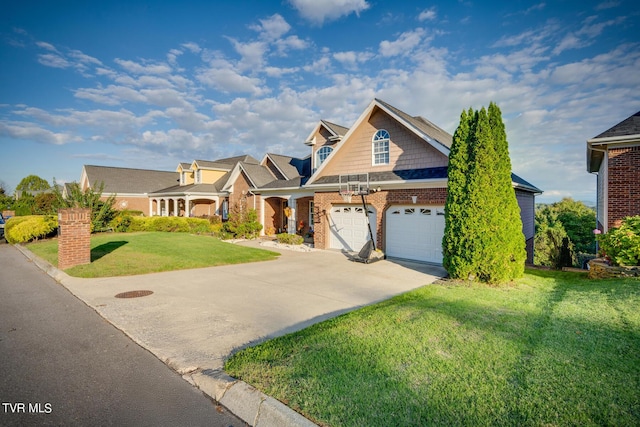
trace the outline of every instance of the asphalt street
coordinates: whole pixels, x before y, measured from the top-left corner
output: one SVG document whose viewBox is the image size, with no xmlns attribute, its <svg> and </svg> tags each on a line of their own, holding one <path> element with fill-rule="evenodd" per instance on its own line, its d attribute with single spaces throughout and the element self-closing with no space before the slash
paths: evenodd
<svg viewBox="0 0 640 427">
<path fill-rule="evenodd" d="M 0 426 L 23 425 L 168 426 L 242 426 L 246 424 L 215 403 L 146 350 L 139 346 L 23 256 L 19 251 L 2 242 L 0 251 Z"/>
</svg>

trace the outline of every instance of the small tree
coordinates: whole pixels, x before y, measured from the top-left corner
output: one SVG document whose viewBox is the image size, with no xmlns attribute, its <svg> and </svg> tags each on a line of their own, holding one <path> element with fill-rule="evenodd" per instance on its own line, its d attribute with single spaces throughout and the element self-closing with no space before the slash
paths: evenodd
<svg viewBox="0 0 640 427">
<path fill-rule="evenodd" d="M 500 109 L 492 102 L 488 109 L 461 114 L 461 122 L 455 133 L 449 160 L 449 170 L 448 195 L 445 210 L 445 234 L 443 238 L 443 263 L 452 278 L 475 278 L 488 283 L 500 283 L 519 277 L 523 274 L 526 255 L 524 238 L 519 210 L 511 178 L 511 164 L 508 152 L 508 144 Z"/>
<path fill-rule="evenodd" d="M 246 204 L 246 199 L 243 198 L 240 203 L 236 203 L 230 208 L 228 221 L 223 224 L 223 231 L 239 238 L 247 238 L 252 239 L 257 237 L 262 227 L 258 220 L 256 209 L 247 209 Z"/>
<path fill-rule="evenodd" d="M 27 177 L 23 178 L 17 186 L 15 190 L 28 193 L 35 191 L 39 191 L 48 190 L 50 187 L 48 181 L 36 175 L 28 175 Z"/>
<path fill-rule="evenodd" d="M 106 228 L 117 213 L 113 207 L 115 203 L 116 194 L 112 194 L 104 200 L 102 200 L 102 195 L 104 188 L 104 182 L 93 186 L 97 189 L 88 188 L 83 192 L 78 183 L 72 183 L 67 186 L 70 190 L 67 198 L 64 198 L 58 186 L 54 185 L 55 192 L 57 200 L 56 204 L 58 208 L 91 208 L 91 232 Z"/>
</svg>

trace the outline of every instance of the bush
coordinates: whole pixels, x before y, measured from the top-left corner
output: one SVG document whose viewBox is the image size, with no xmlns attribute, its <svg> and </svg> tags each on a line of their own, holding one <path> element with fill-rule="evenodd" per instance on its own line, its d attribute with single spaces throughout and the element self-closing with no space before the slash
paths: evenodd
<svg viewBox="0 0 640 427">
<path fill-rule="evenodd" d="M 110 225 L 113 230 L 119 232 L 128 232 L 131 224 L 132 217 L 136 217 L 143 216 L 143 211 L 122 210 L 117 212 L 115 217 L 111 220 Z"/>
<path fill-rule="evenodd" d="M 640 265 L 640 216 L 626 217 L 622 222 L 620 227 L 610 229 L 606 234 L 598 236 L 601 254 L 609 259 L 613 265 L 630 266 L 636 266 Z"/>
<path fill-rule="evenodd" d="M 263 226 L 257 221 L 257 213 L 255 209 L 247 209 L 245 205 L 237 204 L 230 209 L 229 216 L 229 220 L 223 224 L 222 231 L 236 238 L 247 238 L 249 239 L 256 238 Z"/>
<path fill-rule="evenodd" d="M 13 217 L 8 220 L 5 225 L 5 237 L 8 243 L 14 244 L 19 243 L 24 243 L 43 238 L 49 237 L 56 234 L 58 225 L 57 217 L 50 215 L 42 216 L 29 216 Z"/>
<path fill-rule="evenodd" d="M 210 233 L 213 231 L 208 220 L 199 218 L 181 217 L 139 217 L 131 216 L 129 218 L 130 222 L 127 231 L 131 232 L 150 231 L 177 232 L 185 232 L 199 234 Z"/>
<path fill-rule="evenodd" d="M 279 243 L 286 244 L 298 245 L 302 244 L 304 240 L 302 236 L 295 234 L 282 233 L 276 235 L 277 240 Z"/>
</svg>

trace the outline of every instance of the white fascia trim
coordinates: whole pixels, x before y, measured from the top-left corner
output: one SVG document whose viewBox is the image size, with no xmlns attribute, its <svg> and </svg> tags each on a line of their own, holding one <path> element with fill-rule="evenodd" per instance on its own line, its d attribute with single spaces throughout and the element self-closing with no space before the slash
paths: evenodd
<svg viewBox="0 0 640 427">
<path fill-rule="evenodd" d="M 354 124 L 350 127 L 348 131 L 341 140 L 337 143 L 335 147 L 329 155 L 325 160 L 315 171 L 311 176 L 308 182 L 309 184 L 314 182 L 322 171 L 330 161 L 335 154 L 349 139 L 354 132 L 365 119 L 368 115 L 369 116 L 374 107 L 378 102 L 374 99 L 359 117 Z"/>
<path fill-rule="evenodd" d="M 305 144 L 309 146 L 314 145 L 315 145 L 316 141 L 314 137 L 315 135 L 323 124 L 321 120 L 313 129 L 312 131 L 305 140 Z"/>
<path fill-rule="evenodd" d="M 436 140 L 430 137 L 417 128 L 412 124 L 406 121 L 401 117 L 397 115 L 392 111 L 388 109 L 383 105 L 377 104 L 379 108 L 383 110 L 397 121 L 403 124 L 406 128 L 410 130 L 417 136 L 425 141 L 434 148 L 442 154 L 449 156 L 450 150 L 442 144 Z"/>
<path fill-rule="evenodd" d="M 276 161 L 271 157 L 270 156 L 268 152 L 265 157 L 265 161 L 267 157 L 268 158 L 269 158 L 276 168 L 281 174 L 283 176 L 288 180 L 293 178 L 288 177 L 284 172 L 278 165 Z M 263 165 L 261 166 L 265 166 L 267 165 Z M 255 189 L 255 184 L 254 187 Z"/>
<path fill-rule="evenodd" d="M 446 187 L 448 179 L 444 178 L 439 178 L 435 179 L 411 180 L 397 181 L 399 180 L 391 181 L 370 182 L 370 187 L 373 188 L 381 187 L 382 190 L 388 190 L 410 188 L 439 188 Z M 332 189 L 338 189 L 340 183 L 328 183 L 324 184 L 315 184 L 302 187 L 309 189 L 327 190 Z"/>
<path fill-rule="evenodd" d="M 640 144 L 640 134 L 634 135 L 627 135 L 614 137 L 598 138 L 593 138 L 586 141 L 591 145 L 604 145 L 612 143 L 619 143 Z"/>
</svg>

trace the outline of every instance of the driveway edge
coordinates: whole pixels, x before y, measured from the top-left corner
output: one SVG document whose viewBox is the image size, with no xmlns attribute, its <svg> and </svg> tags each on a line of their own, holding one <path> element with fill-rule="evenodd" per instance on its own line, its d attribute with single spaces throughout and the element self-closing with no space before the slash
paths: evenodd
<svg viewBox="0 0 640 427">
<path fill-rule="evenodd" d="M 205 369 L 199 369 L 189 374 L 180 374 L 179 368 L 168 363 L 125 331 L 114 325 L 94 307 L 74 293 L 64 283 L 70 276 L 39 257 L 22 245 L 12 245 L 44 272 L 66 288 L 72 294 L 89 306 L 100 316 L 128 336 L 136 343 L 150 352 L 171 369 L 182 376 L 182 378 L 196 387 L 216 402 L 224 406 L 233 414 L 251 426 L 258 427 L 318 427 L 317 425 L 281 402 L 263 393 L 246 383 L 231 377 L 221 370 Z"/>
</svg>

